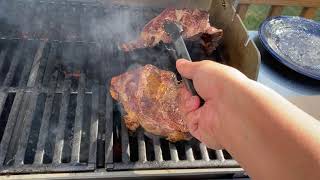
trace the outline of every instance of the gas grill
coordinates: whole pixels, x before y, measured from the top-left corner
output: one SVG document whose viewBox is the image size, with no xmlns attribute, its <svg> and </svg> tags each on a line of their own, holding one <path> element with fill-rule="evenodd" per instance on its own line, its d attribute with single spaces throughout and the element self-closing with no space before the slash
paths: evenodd
<svg viewBox="0 0 320 180">
<path fill-rule="evenodd" d="M 112 2 L 84 1 L 9 0 L 0 0 L 0 158 L 0 175 L 44 173 L 52 175 L 67 172 L 83 174 L 103 172 L 107 176 L 112 177 L 113 173 L 126 172 L 139 169 L 141 173 L 161 169 L 193 169 L 197 168 L 210 169 L 220 175 L 228 175 L 243 171 L 238 164 L 226 151 L 209 149 L 203 144 L 194 139 L 190 141 L 171 143 L 163 138 L 145 134 L 142 128 L 135 132 L 128 132 L 122 118 L 122 107 L 110 97 L 108 86 L 111 78 L 130 69 L 143 64 L 153 64 L 160 68 L 176 72 L 175 65 L 170 53 L 162 44 L 153 48 L 141 49 L 126 53 L 119 50 L 119 44 L 138 34 L 144 24 L 161 12 L 164 7 L 142 7 Z M 232 55 L 228 55 L 229 51 L 225 50 L 229 46 L 226 42 L 211 56 L 204 55 L 196 42 L 188 42 L 187 46 L 193 59 L 211 59 L 237 67 L 252 78 L 256 78 L 259 56 L 253 43 L 245 39 L 239 38 L 243 43 L 244 52 L 250 52 L 249 62 L 233 62 L 228 60 Z M 226 14 L 234 12 L 232 8 L 217 0 L 217 13 L 225 8 Z M 119 28 L 130 17 L 134 19 L 125 29 L 118 28 L 114 18 L 118 22 Z M 250 68 L 241 69 L 246 63 L 250 64 Z M 74 178 L 71 174 L 68 178 Z M 231 33 L 226 30 L 226 34 Z M 170 174 L 175 175 L 174 171 Z"/>
</svg>

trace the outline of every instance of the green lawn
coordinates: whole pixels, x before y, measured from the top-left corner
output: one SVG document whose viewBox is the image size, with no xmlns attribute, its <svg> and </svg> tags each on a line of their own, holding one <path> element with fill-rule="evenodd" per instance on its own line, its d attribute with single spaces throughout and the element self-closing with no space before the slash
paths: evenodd
<svg viewBox="0 0 320 180">
<path fill-rule="evenodd" d="M 248 10 L 246 18 L 244 22 L 248 30 L 256 30 L 258 29 L 260 24 L 266 17 L 269 11 L 270 7 L 271 6 L 261 5 L 251 5 Z M 299 15 L 302 9 L 303 8 L 297 7 L 286 7 L 283 12 L 282 15 L 296 16 Z M 320 21 L 320 8 L 317 12 L 317 16 L 316 16 L 315 20 Z"/>
</svg>

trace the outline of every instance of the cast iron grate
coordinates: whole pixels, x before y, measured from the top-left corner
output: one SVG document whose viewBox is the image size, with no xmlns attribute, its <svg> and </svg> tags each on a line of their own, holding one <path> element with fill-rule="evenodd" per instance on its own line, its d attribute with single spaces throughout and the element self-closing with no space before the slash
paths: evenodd
<svg viewBox="0 0 320 180">
<path fill-rule="evenodd" d="M 68 43 L 31 40 L 0 40 L 0 70 L 1 75 L 0 100 L 0 141 L 0 173 L 52 172 L 79 171 L 87 171 L 96 169 L 98 125 L 104 119 L 99 119 L 102 93 L 106 89 L 100 83 L 96 72 L 88 72 L 87 68 L 92 68 L 99 57 L 94 45 L 75 43 Z M 74 53 L 69 53 L 71 48 Z"/>
</svg>

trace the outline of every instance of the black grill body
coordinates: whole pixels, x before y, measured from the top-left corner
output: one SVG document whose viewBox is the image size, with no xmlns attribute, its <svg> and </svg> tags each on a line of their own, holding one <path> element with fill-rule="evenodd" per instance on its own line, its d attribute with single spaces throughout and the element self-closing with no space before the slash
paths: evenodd
<svg viewBox="0 0 320 180">
<path fill-rule="evenodd" d="M 130 52 L 123 52 L 119 49 L 119 45 L 137 36 L 139 32 L 148 21 L 160 13 L 164 9 L 137 8 L 113 5 L 103 6 L 97 2 L 53 1 L 29 0 L 20 1 L 16 0 L 7 1 L 0 0 L 0 124 L 0 174 L 66 172 L 96 171 L 137 170 L 179 168 L 233 168 L 239 166 L 226 151 L 218 151 L 210 150 L 203 144 L 194 139 L 186 142 L 171 143 L 160 137 L 145 134 L 143 129 L 129 133 L 122 120 L 121 105 L 114 101 L 109 94 L 109 83 L 111 78 L 137 66 L 148 64 L 153 64 L 160 68 L 176 72 L 175 63 L 169 51 L 161 44 L 153 48 L 141 49 Z M 187 46 L 193 59 L 212 59 L 223 62 L 219 49 L 211 57 L 203 54 L 198 42 L 188 42 Z M 129 24 L 126 19 L 131 19 Z"/>
</svg>

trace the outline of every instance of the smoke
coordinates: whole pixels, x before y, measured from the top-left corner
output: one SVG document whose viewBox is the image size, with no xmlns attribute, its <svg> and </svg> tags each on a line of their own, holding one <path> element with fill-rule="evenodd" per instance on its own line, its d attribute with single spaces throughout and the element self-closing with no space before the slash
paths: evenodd
<svg viewBox="0 0 320 180">
<path fill-rule="evenodd" d="M 134 9 L 120 7 L 117 7 L 106 10 L 104 16 L 95 19 L 91 22 L 90 29 L 90 34 L 93 38 L 95 42 L 102 43 L 106 48 L 111 46 L 111 44 L 115 44 L 118 46 L 123 43 L 135 40 L 137 39 L 143 27 L 147 22 L 143 16 L 143 11 L 138 11 Z"/>
<path fill-rule="evenodd" d="M 39 39 L 44 38 L 48 38 L 48 30 L 49 30 L 47 21 L 48 19 L 46 14 L 48 9 L 44 8 L 44 4 L 37 3 L 36 1 L 32 0 L 19 1 L 17 0 L 2 0 L 0 3 L 0 32 L 3 37 L 18 38 L 25 38 L 32 39 L 36 38 Z"/>
<path fill-rule="evenodd" d="M 73 41 L 89 41 L 100 42 L 106 47 L 110 47 L 110 40 L 124 42 L 135 39 L 138 35 L 137 30 L 138 24 L 143 25 L 143 12 L 130 10 L 127 8 L 109 6 L 105 9 L 100 5 L 98 8 L 97 3 L 86 1 L 86 4 L 79 0 L 76 0 L 69 3 L 68 2 L 55 0 L 51 1 L 25 0 L 26 1 L 12 0 L 0 0 L 0 31 L 2 35 L 19 38 L 33 38 L 35 39 L 48 38 L 52 40 Z M 82 6 L 73 6 L 73 3 L 79 3 L 78 5 L 82 4 Z M 139 26 L 141 31 L 143 26 Z"/>
<path fill-rule="evenodd" d="M 111 4 L 106 5 L 92 2 L 82 3 L 78 0 L 67 3 L 63 1 L 50 1 L 27 0 L 23 1 L 13 0 L 0 0 L 0 35 L 7 37 L 35 39 L 44 39 L 64 41 L 70 41 L 97 42 L 107 51 L 114 51 L 114 48 L 126 42 L 132 41 L 137 39 L 145 24 L 154 17 L 158 13 L 146 8 L 128 8 L 127 6 Z M 78 2 L 79 4 L 74 6 L 73 2 Z"/>
<path fill-rule="evenodd" d="M 148 9 L 138 8 L 128 8 L 124 6 L 110 4 L 104 8 L 101 4 L 88 1 L 83 3 L 79 0 L 73 0 L 72 2 L 55 0 L 51 1 L 27 0 L 23 1 L 15 0 L 0 0 L 0 36 L 7 38 L 45 39 L 47 39 L 51 42 L 54 40 L 71 42 L 69 43 L 64 43 L 62 48 L 58 48 L 64 63 L 79 66 L 85 64 L 85 54 L 89 52 L 90 56 L 99 56 L 101 55 L 90 49 L 83 49 L 74 45 L 74 42 L 94 42 L 101 51 L 103 57 L 113 56 L 109 59 L 93 58 L 89 59 L 89 64 L 93 64 L 93 68 L 99 69 L 103 66 L 109 66 L 116 67 L 117 62 L 105 62 L 115 60 L 115 51 L 119 51 L 119 46 L 126 42 L 132 41 L 138 38 L 139 34 L 144 26 L 153 16 L 150 14 Z M 124 56 L 119 62 L 122 69 L 127 69 L 127 62 L 123 62 L 129 57 Z M 155 12 L 153 15 L 157 15 Z"/>
</svg>

